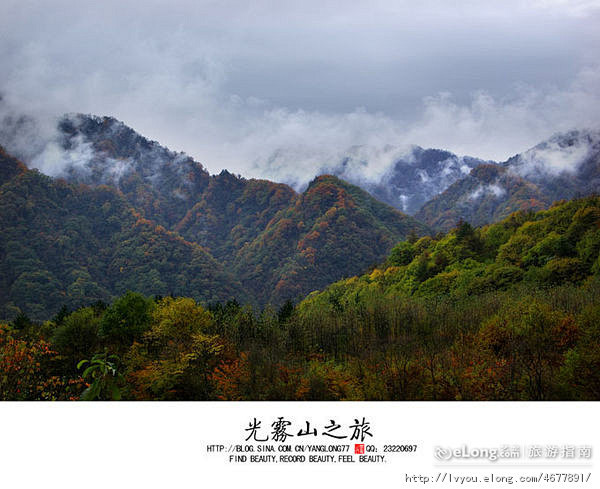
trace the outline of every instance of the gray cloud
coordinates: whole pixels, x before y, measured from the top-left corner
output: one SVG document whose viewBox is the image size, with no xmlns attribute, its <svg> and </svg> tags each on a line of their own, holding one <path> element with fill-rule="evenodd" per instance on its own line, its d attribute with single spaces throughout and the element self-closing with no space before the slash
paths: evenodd
<svg viewBox="0 0 600 489">
<path fill-rule="evenodd" d="M 0 91 L 5 95 L 3 114 L 27 113 L 35 116 L 39 138 L 31 131 L 13 143 L 34 156 L 50 138 L 55 118 L 66 111 L 113 115 L 145 135 L 177 150 L 184 150 L 216 173 L 223 167 L 246 175 L 303 183 L 350 152 L 359 152 L 366 177 L 381 175 L 393 160 L 413 143 L 500 161 L 558 132 L 578 127 L 598 127 L 600 72 L 596 57 L 600 47 L 598 2 L 552 0 L 495 2 L 463 1 L 451 6 L 446 2 L 373 2 L 349 6 L 347 2 L 174 2 L 75 2 L 20 2 L 6 0 L 0 22 Z"/>
</svg>

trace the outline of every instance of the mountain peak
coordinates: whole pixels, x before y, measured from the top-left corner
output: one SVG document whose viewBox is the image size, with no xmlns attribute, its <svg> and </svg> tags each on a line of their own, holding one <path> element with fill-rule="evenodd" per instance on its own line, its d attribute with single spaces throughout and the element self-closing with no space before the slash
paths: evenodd
<svg viewBox="0 0 600 489">
<path fill-rule="evenodd" d="M 506 169 L 498 165 L 494 164 L 486 163 L 488 164 L 482 164 L 477 166 L 471 170 L 470 175 L 471 176 L 480 180 L 486 183 L 489 183 L 497 179 L 498 177 L 506 172 Z"/>
<path fill-rule="evenodd" d="M 62 170 L 58 175 L 73 183 L 85 183 L 90 185 L 111 184 L 119 188 L 137 208 L 143 211 L 146 217 L 168 227 L 179 221 L 208 185 L 209 175 L 202 165 L 184 153 L 178 153 L 144 137 L 122 122 L 112 117 L 78 114 L 65 114 L 58 123 L 59 137 L 58 153 Z"/>
<path fill-rule="evenodd" d="M 596 130 L 583 129 L 554 134 L 553 136 L 522 153 L 515 156 L 506 161 L 503 165 L 508 167 L 518 175 L 538 181 L 564 174 L 577 175 L 587 160 L 600 157 L 600 131 Z"/>
<path fill-rule="evenodd" d="M 486 162 L 475 158 L 459 156 L 442 149 L 425 149 L 419 146 L 415 145 L 403 148 L 389 147 L 387 151 L 369 152 L 365 148 L 359 153 L 355 151 L 344 158 L 341 164 L 331 170 L 336 175 L 366 190 L 379 200 L 409 214 L 414 214 L 426 202 L 446 189 L 457 180 L 466 176 L 477 165 Z M 370 177 L 365 177 L 368 168 Z M 366 161 L 370 158 L 374 161 Z"/>
<path fill-rule="evenodd" d="M 341 185 L 345 183 L 342 179 L 332 174 L 324 174 L 316 176 L 308 185 L 307 191 L 313 187 L 317 186 L 322 184 L 329 183 L 336 185 Z"/>
</svg>

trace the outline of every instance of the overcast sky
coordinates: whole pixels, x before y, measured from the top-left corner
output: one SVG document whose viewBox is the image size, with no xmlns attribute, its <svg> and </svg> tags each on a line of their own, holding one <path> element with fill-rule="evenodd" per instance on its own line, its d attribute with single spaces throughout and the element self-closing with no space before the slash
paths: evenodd
<svg viewBox="0 0 600 489">
<path fill-rule="evenodd" d="M 374 146 L 418 144 L 501 161 L 555 133 L 577 127 L 598 127 L 600 110 L 600 0 L 465 1 L 281 1 L 119 1 L 88 2 L 3 0 L 0 21 L 0 92 L 4 97 L 3 110 L 23 111 L 45 119 L 70 111 L 115 116 L 144 135 L 195 157 L 215 173 L 223 167 L 247 175 L 290 180 L 298 171 L 315 172 L 321 162 L 354 145 Z"/>
</svg>

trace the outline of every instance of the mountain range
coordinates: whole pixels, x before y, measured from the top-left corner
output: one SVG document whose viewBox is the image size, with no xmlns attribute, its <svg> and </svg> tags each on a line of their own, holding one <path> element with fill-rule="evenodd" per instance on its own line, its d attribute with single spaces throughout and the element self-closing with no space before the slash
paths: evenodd
<svg viewBox="0 0 600 489">
<path fill-rule="evenodd" d="M 404 151 L 391 147 L 382 150 L 392 162 L 383 170 L 365 177 L 370 165 L 369 158 L 381 158 L 381 154 L 365 148 L 351 148 L 338 164 L 325 167 L 327 171 L 365 189 L 378 199 L 403 211 L 439 231 L 447 231 L 463 220 L 477 226 L 499 221 L 518 209 L 535 211 L 547 208 L 553 201 L 594 194 L 600 187 L 600 131 L 580 130 L 557 135 L 501 163 L 467 156 L 459 156 L 448 151 L 437 149 L 424 149 L 416 145 Z"/>
<path fill-rule="evenodd" d="M 419 146 L 412 146 L 407 149 L 401 149 L 390 146 L 379 152 L 360 147 L 351 148 L 337 164 L 328 166 L 325 170 L 365 189 L 378 199 L 411 215 L 417 213 L 422 206 L 431 199 L 442 192 L 455 182 L 467 176 L 472 169 L 481 164 L 487 163 L 487 161 L 467 156 L 458 156 L 448 151 L 439 149 L 425 149 Z M 373 158 L 390 160 L 392 164 L 384 165 L 384 171 L 375 172 L 375 177 L 370 169 Z"/>
<path fill-rule="evenodd" d="M 438 230 L 449 230 L 462 219 L 478 226 L 498 221 L 518 210 L 538 211 L 547 208 L 555 201 L 585 196 L 598 193 L 600 186 L 600 131 L 573 131 L 568 133 L 557 135 L 538 145 L 501 163 L 491 163 L 481 164 L 472 169 L 469 174 L 459 179 L 424 205 L 413 216 Z"/>
<path fill-rule="evenodd" d="M 225 170 L 213 176 L 197 161 L 183 153 L 177 153 L 147 139 L 114 118 L 72 114 L 61 118 L 55 139 L 24 164 L 2 149 L 0 155 L 0 317 L 12 317 L 22 312 L 39 319 L 47 318 L 63 305 L 73 308 L 95 300 L 108 301 L 130 289 L 149 295 L 188 295 L 207 303 L 235 298 L 255 305 L 282 304 L 286 299 L 296 300 L 341 278 L 357 275 L 383 260 L 398 241 L 453 228 L 463 219 L 477 225 L 498 221 L 517 210 L 541 210 L 556 200 L 596 193 L 600 176 L 600 133 L 589 131 L 577 131 L 557 136 L 502 163 L 455 155 L 445 150 L 412 147 L 376 178 L 365 178 L 358 169 L 367 164 L 359 148 L 353 148 L 341 162 L 326 169 L 329 174 L 316 176 L 301 193 L 287 184 L 240 177 Z"/>
<path fill-rule="evenodd" d="M 149 295 L 188 295 L 205 302 L 233 299 L 262 305 L 296 299 L 339 278 L 355 274 L 382 260 L 396 243 L 412 234 L 427 234 L 429 227 L 370 196 L 367 192 L 332 176 L 318 176 L 301 195 L 286 185 L 232 175 L 226 171 L 211 176 L 201 164 L 180 153 L 174 153 L 146 139 L 115 119 L 84 116 L 67 116 L 59 123 L 60 137 L 44 164 L 61 159 L 63 171 L 53 178 L 31 169 L 2 151 L 0 197 L 0 271 L 0 316 L 11 317 L 20 312 L 43 319 L 65 305 L 72 308 L 94 300 L 108 301 L 129 289 Z"/>
</svg>

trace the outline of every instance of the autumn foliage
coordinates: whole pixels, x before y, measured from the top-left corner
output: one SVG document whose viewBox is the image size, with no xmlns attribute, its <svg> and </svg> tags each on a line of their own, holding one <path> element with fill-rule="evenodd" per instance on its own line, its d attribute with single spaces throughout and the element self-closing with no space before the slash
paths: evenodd
<svg viewBox="0 0 600 489">
<path fill-rule="evenodd" d="M 445 235 L 409 239 L 396 245 L 386 260 L 363 275 L 347 278 L 312 293 L 295 305 L 290 300 L 281 307 L 255 307 L 232 300 L 203 303 L 190 297 L 150 296 L 128 291 L 109 304 L 99 301 L 71 310 L 66 306 L 49 321 L 35 322 L 21 314 L 0 328 L 0 398 L 7 400 L 75 399 L 92 392 L 102 399 L 161 400 L 600 400 L 600 198 L 590 198 L 560 203 L 537 214 L 517 212 L 501 222 L 478 229 L 463 222 Z M 339 223 L 318 221 L 299 243 L 304 251 Z M 311 198 L 325 199 L 338 210 L 351 208 L 343 194 L 326 184 L 322 196 L 317 188 Z M 82 380 L 77 366 L 85 359 L 98 366 L 96 378 L 89 370 Z M 290 222 L 276 232 L 293 232 L 300 225 Z M 288 277 L 299 276 L 291 266 Z"/>
</svg>

